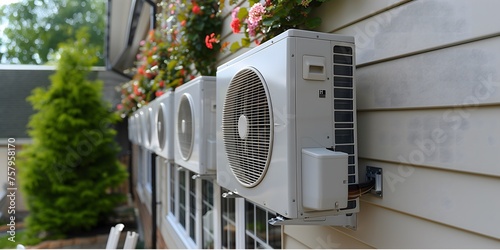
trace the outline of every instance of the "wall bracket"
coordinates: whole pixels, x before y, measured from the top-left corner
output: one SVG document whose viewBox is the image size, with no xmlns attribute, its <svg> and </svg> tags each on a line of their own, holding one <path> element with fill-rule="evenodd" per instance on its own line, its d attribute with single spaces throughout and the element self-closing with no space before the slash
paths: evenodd
<svg viewBox="0 0 500 250">
<path fill-rule="evenodd" d="M 356 229 L 357 225 L 357 219 L 355 214 L 351 214 L 347 215 L 341 215 L 312 218 L 300 218 L 290 219 L 279 215 L 274 218 L 271 218 L 268 222 L 269 224 L 274 226 L 283 225 L 322 225 L 337 226 L 341 226 L 353 229 Z"/>
<path fill-rule="evenodd" d="M 383 181 L 381 180 L 383 180 L 382 176 L 383 172 L 382 168 L 370 166 L 366 166 L 366 177 L 367 181 L 371 181 L 373 180 L 375 181 L 375 185 L 373 189 L 370 192 L 375 195 L 379 197 L 383 197 L 383 184 L 382 186 Z"/>
</svg>

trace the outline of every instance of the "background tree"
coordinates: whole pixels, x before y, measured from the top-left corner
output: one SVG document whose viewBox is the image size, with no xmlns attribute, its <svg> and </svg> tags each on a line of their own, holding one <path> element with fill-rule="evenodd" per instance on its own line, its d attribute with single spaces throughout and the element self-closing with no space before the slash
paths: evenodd
<svg viewBox="0 0 500 250">
<path fill-rule="evenodd" d="M 104 65 L 104 55 L 103 50 L 105 29 L 106 5 L 104 0 L 22 0 L 18 2 L 0 7 L 1 22 L 6 25 L 2 44 L 7 47 L 1 62 L 28 64 L 43 64 L 49 61 L 51 54 L 57 50 L 59 43 L 75 38 L 76 31 L 83 27 L 89 27 L 89 43 L 98 46 L 97 54 L 99 59 L 97 65 Z"/>
<path fill-rule="evenodd" d="M 110 105 L 105 103 L 102 98 L 102 81 L 90 81 L 86 78 L 96 60 L 95 49 L 90 46 L 86 30 L 77 33 L 75 42 L 64 44 L 61 48 L 56 73 L 51 76 L 51 85 L 48 89 L 36 88 L 28 99 L 36 112 L 31 118 L 28 127 L 33 143 L 23 150 L 19 167 L 22 188 L 30 213 L 27 219 L 27 235 L 32 239 L 59 238 L 70 232 L 80 231 L 82 229 L 90 229 L 106 219 L 118 202 L 123 201 L 124 196 L 110 193 L 110 189 L 123 183 L 128 175 L 117 159 L 119 148 L 114 139 L 116 131 L 109 126 L 119 120 L 119 116 L 112 112 Z"/>
</svg>

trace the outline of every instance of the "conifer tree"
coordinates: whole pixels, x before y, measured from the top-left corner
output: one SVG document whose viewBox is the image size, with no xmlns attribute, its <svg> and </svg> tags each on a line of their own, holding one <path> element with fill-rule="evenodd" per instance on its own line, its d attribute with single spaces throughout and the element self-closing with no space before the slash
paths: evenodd
<svg viewBox="0 0 500 250">
<path fill-rule="evenodd" d="M 23 150 L 19 168 L 21 187 L 30 213 L 27 219 L 27 235 L 32 238 L 59 238 L 70 232 L 90 229 L 105 219 L 116 205 L 124 199 L 123 195 L 112 194 L 109 190 L 125 182 L 127 174 L 124 167 L 116 158 L 120 148 L 114 140 L 116 131 L 110 126 L 120 119 L 102 98 L 102 82 L 88 80 L 87 78 L 92 66 L 97 60 L 95 48 L 89 47 L 89 38 L 86 30 L 80 30 L 77 36 L 77 40 L 61 45 L 55 74 L 51 76 L 51 84 L 48 89 L 36 88 L 28 99 L 36 113 L 29 119 L 28 132 L 34 142 Z"/>
</svg>

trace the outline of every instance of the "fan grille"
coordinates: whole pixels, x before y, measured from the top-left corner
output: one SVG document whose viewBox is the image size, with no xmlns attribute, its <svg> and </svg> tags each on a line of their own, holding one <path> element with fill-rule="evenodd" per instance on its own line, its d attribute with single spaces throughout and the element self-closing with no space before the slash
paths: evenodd
<svg viewBox="0 0 500 250">
<path fill-rule="evenodd" d="M 184 160 L 188 160 L 191 154 L 193 146 L 194 132 L 193 115 L 192 102 L 191 98 L 188 94 L 184 94 L 181 98 L 179 104 L 177 124 L 177 136 L 179 144 L 181 156 Z"/>
<path fill-rule="evenodd" d="M 143 126 L 142 121 L 143 117 L 142 116 L 142 112 L 141 112 L 137 114 L 136 115 L 136 124 L 137 126 L 136 133 L 138 144 L 142 144 L 143 140 L 142 139 L 142 132 Z"/>
<path fill-rule="evenodd" d="M 166 140 L 166 122 L 164 119 L 164 111 L 163 104 L 160 104 L 159 108 L 158 109 L 158 113 L 156 123 L 157 121 L 157 136 L 159 144 L 160 149 L 162 150 L 165 148 Z"/>
<path fill-rule="evenodd" d="M 153 136 L 152 130 L 153 120 L 151 120 L 151 117 L 153 117 L 153 110 L 150 106 L 146 111 L 145 114 L 146 118 L 146 143 L 149 145 L 152 141 L 152 134 Z"/>
<path fill-rule="evenodd" d="M 272 149 L 273 127 L 272 111 L 271 104 L 266 86 L 259 72 L 252 68 L 247 68 L 238 72 L 232 79 L 229 85 L 224 102 L 222 120 L 223 139 L 227 157 L 231 169 L 235 177 L 243 186 L 250 187 L 254 187 L 263 179 L 268 168 Z"/>
</svg>

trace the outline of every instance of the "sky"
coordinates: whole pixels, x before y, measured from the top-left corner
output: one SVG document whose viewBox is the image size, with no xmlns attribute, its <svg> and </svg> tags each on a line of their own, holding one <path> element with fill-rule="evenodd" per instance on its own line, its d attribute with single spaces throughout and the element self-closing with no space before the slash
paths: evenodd
<svg viewBox="0 0 500 250">
<path fill-rule="evenodd" d="M 3 5 L 9 4 L 12 3 L 18 2 L 21 0 L 0 0 L 0 6 Z"/>
<path fill-rule="evenodd" d="M 21 0 L 0 0 L 0 6 L 1 6 L 13 3 L 19 2 Z M 5 23 L 1 25 L 0 26 L 0 36 L 3 36 L 3 31 L 7 25 Z M 0 45 L 0 51 L 5 53 L 6 49 L 4 45 Z M 1 61 L 0 61 L 0 63 L 6 63 Z"/>
</svg>

